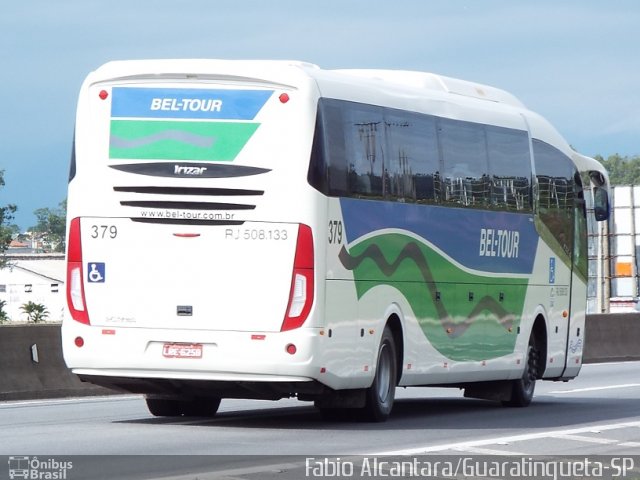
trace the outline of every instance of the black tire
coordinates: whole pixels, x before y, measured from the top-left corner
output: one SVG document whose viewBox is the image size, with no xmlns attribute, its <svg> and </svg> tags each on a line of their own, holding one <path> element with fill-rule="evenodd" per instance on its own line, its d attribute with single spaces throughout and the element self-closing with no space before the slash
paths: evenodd
<svg viewBox="0 0 640 480">
<path fill-rule="evenodd" d="M 212 417 L 217 413 L 221 400 L 220 398 L 210 397 L 198 397 L 187 399 L 149 396 L 145 398 L 148 410 L 152 415 L 160 417 L 173 417 L 177 416 L 200 417 Z"/>
<path fill-rule="evenodd" d="M 369 421 L 380 422 L 385 421 L 390 414 L 393 406 L 395 395 L 395 391 L 397 380 L 397 364 L 396 347 L 393 335 L 389 328 L 385 326 L 378 352 L 376 368 L 373 384 L 366 390 L 366 404 L 363 410 L 364 419 Z"/>
<path fill-rule="evenodd" d="M 539 375 L 539 362 L 540 354 L 535 337 L 532 335 L 529 341 L 527 360 L 522 377 L 520 379 L 512 381 L 511 399 L 502 402 L 503 406 L 514 407 L 525 407 L 529 405 L 533 399 L 536 381 Z"/>
<path fill-rule="evenodd" d="M 172 417 L 181 415 L 181 406 L 178 400 L 164 398 L 150 397 L 146 397 L 145 400 L 149 411 L 153 416 L 162 417 Z"/>
<path fill-rule="evenodd" d="M 181 403 L 182 415 L 190 417 L 210 417 L 215 416 L 221 402 L 221 398 L 209 397 L 197 397 L 193 399 L 182 401 Z"/>
</svg>

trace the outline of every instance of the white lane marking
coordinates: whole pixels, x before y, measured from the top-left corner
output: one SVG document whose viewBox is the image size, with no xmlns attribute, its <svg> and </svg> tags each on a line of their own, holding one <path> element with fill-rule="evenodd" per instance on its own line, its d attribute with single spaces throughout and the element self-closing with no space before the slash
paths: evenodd
<svg viewBox="0 0 640 480">
<path fill-rule="evenodd" d="M 588 443 L 603 444 L 614 444 L 618 443 L 618 440 L 615 440 L 603 438 L 589 437 L 581 435 L 565 434 L 554 434 L 549 436 L 552 438 L 561 439 L 584 442 Z"/>
<path fill-rule="evenodd" d="M 66 404 L 79 403 L 87 403 L 114 402 L 124 400 L 130 400 L 143 398 L 141 395 L 128 395 L 124 395 L 102 396 L 78 397 L 55 399 L 26 400 L 20 401 L 0 401 L 0 409 L 7 408 L 30 406 L 42 406 Z"/>
<path fill-rule="evenodd" d="M 497 444 L 501 442 L 505 442 L 510 443 L 544 438 L 548 438 L 554 435 L 569 435 L 593 432 L 594 430 L 603 431 L 634 427 L 640 427 L 640 421 L 626 422 L 613 424 L 609 424 L 562 430 L 551 430 L 534 433 L 509 436 L 488 438 L 486 439 L 435 445 L 427 445 L 399 450 L 372 453 L 368 455 L 384 456 L 399 455 L 417 455 L 427 453 L 439 452 L 447 450 L 464 449 L 470 447 L 480 447 Z"/>
<path fill-rule="evenodd" d="M 588 368 L 593 367 L 601 366 L 622 365 L 627 365 L 631 366 L 638 361 L 620 361 L 618 362 L 611 362 L 595 363 L 585 364 L 584 367 L 587 367 L 588 364 Z"/>
<path fill-rule="evenodd" d="M 527 454 L 521 452 L 501 450 L 492 449 L 476 447 L 467 447 L 463 448 L 457 448 L 453 451 L 464 453 L 472 453 L 482 455 L 510 456 L 514 455 L 523 457 L 527 455 Z"/>
<path fill-rule="evenodd" d="M 631 447 L 640 447 L 640 442 L 621 442 L 623 443 L 619 443 L 618 446 Z"/>
<path fill-rule="evenodd" d="M 305 462 L 300 462 L 296 463 L 285 463 L 266 465 L 242 467 L 223 470 L 199 473 L 197 475 L 193 474 L 182 475 L 167 477 L 155 477 L 164 480 L 191 480 L 195 479 L 204 480 L 218 480 L 222 478 L 231 480 L 236 478 L 240 479 L 240 476 L 259 473 L 281 473 L 288 470 L 301 468 L 305 466 Z"/>
<path fill-rule="evenodd" d="M 567 390 L 556 390 L 548 392 L 545 392 L 545 394 L 565 394 L 576 393 L 605 390 L 627 388 L 631 388 L 640 387 L 640 383 L 632 383 L 628 384 L 624 384 L 614 385 L 595 387 L 590 387 L 573 389 Z"/>
</svg>

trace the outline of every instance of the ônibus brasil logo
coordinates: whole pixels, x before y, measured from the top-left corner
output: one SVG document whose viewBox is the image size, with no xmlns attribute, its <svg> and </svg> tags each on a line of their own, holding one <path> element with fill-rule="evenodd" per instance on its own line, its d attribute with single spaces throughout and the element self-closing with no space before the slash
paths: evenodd
<svg viewBox="0 0 640 480">
<path fill-rule="evenodd" d="M 37 457 L 21 456 L 10 456 L 8 460 L 9 479 L 56 480 L 65 480 L 69 478 L 67 474 L 73 467 L 72 461 L 62 461 L 51 458 L 41 459 Z"/>
</svg>

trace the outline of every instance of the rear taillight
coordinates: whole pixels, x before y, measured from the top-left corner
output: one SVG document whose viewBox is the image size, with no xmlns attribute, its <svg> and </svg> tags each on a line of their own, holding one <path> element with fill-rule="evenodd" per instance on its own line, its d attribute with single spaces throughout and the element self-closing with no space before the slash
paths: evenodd
<svg viewBox="0 0 640 480">
<path fill-rule="evenodd" d="M 298 234 L 292 276 L 289 300 L 281 331 L 291 330 L 302 326 L 306 320 L 310 312 L 313 303 L 314 289 L 314 260 L 313 237 L 311 227 L 300 223 Z"/>
<path fill-rule="evenodd" d="M 80 218 L 73 218 L 70 224 L 68 240 L 67 271 L 67 301 L 69 310 L 73 319 L 79 322 L 86 324 L 90 323 L 86 305 L 83 283 L 82 253 L 80 223 Z"/>
</svg>

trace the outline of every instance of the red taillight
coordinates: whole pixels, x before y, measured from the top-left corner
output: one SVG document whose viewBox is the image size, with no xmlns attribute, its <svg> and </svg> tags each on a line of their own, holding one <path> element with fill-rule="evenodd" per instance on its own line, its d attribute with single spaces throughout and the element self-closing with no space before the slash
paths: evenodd
<svg viewBox="0 0 640 480">
<path fill-rule="evenodd" d="M 314 287 L 314 260 L 313 237 L 311 227 L 300 223 L 298 233 L 294 263 L 291 284 L 289 300 L 281 331 L 291 330 L 302 326 L 306 320 L 310 312 L 313 303 Z"/>
<path fill-rule="evenodd" d="M 73 218 L 70 224 L 68 240 L 67 271 L 67 301 L 69 310 L 73 319 L 79 322 L 86 324 L 90 323 L 86 305 L 83 283 L 81 235 L 80 226 L 80 218 Z"/>
</svg>

